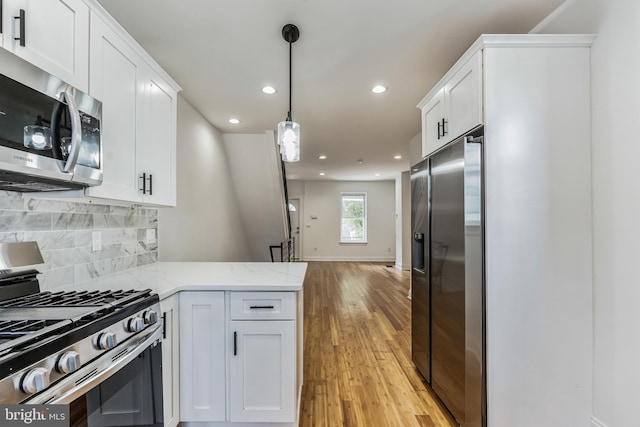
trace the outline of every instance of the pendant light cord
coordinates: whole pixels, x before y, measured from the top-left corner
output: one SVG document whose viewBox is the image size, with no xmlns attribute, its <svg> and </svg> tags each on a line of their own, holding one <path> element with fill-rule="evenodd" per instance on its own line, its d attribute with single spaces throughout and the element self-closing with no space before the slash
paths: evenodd
<svg viewBox="0 0 640 427">
<path fill-rule="evenodd" d="M 292 112 L 291 114 L 292 108 L 292 42 L 289 42 L 289 104 L 288 121 L 293 121 L 292 118 Z"/>
</svg>

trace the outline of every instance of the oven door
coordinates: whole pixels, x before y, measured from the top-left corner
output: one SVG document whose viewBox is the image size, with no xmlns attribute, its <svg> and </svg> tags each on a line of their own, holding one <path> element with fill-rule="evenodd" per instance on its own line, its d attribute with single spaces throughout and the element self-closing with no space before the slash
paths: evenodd
<svg viewBox="0 0 640 427">
<path fill-rule="evenodd" d="M 91 427 L 134 426 L 157 427 L 163 426 L 161 344 L 162 328 L 154 328 L 153 332 L 140 337 L 136 336 L 106 353 L 93 363 L 83 367 L 25 403 L 66 404 L 70 404 L 70 426 L 75 427 L 86 426 Z"/>
</svg>

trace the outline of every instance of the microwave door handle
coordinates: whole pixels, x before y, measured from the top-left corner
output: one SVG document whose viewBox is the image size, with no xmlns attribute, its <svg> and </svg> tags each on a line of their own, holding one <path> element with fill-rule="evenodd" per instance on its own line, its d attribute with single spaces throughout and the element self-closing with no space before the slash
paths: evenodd
<svg viewBox="0 0 640 427">
<path fill-rule="evenodd" d="M 82 129 L 80 113 L 76 103 L 72 87 L 68 87 L 64 93 L 64 97 L 68 105 L 71 119 L 71 144 L 69 154 L 63 170 L 65 172 L 72 172 L 77 162 L 82 140 L 81 138 L 82 134 Z"/>
</svg>

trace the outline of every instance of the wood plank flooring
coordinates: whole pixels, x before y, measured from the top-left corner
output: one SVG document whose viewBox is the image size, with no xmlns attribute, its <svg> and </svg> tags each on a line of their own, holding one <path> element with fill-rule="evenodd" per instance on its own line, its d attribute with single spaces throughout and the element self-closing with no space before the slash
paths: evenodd
<svg viewBox="0 0 640 427">
<path fill-rule="evenodd" d="M 455 427 L 455 423 L 414 368 L 411 358 L 410 301 L 407 297 L 409 286 L 409 273 L 377 263 L 311 262 L 308 267 L 304 288 L 304 379 L 300 426 L 405 427 Z"/>
</svg>

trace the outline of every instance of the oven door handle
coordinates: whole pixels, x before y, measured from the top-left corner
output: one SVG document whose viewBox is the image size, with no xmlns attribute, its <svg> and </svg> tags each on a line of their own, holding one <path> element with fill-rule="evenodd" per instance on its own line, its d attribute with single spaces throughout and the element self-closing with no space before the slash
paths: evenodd
<svg viewBox="0 0 640 427">
<path fill-rule="evenodd" d="M 105 353 L 93 363 L 83 367 L 72 374 L 67 376 L 46 390 L 23 403 L 30 404 L 68 404 L 89 391 L 116 373 L 157 341 L 162 339 L 162 329 L 159 324 L 154 329 L 149 328 L 149 333 L 131 338 L 123 345 L 117 346 L 113 349 Z M 127 350 L 125 354 L 112 361 L 112 359 Z"/>
</svg>

